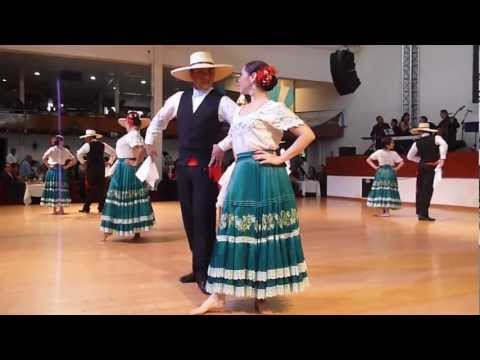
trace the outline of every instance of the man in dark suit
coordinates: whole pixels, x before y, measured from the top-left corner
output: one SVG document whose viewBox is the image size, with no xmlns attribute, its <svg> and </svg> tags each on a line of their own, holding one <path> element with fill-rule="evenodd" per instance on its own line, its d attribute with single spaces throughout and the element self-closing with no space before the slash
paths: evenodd
<svg viewBox="0 0 480 360">
<path fill-rule="evenodd" d="M 377 124 L 373 126 L 373 127 L 370 134 L 371 137 L 375 138 L 376 144 L 376 149 L 380 149 L 383 147 L 382 143 L 382 139 L 387 135 L 385 131 L 386 129 L 390 129 L 390 125 L 384 122 L 384 118 L 380 115 L 376 117 Z"/>
<path fill-rule="evenodd" d="M 0 187 L 1 191 L 0 196 L 1 202 L 7 204 L 21 204 L 25 191 L 25 184 L 17 178 L 14 172 L 14 164 L 6 163 L 4 169 L 0 174 Z"/>
<path fill-rule="evenodd" d="M 223 148 L 216 143 L 222 139 L 222 122 L 230 123 L 237 106 L 233 101 L 213 88 L 213 84 L 229 76 L 233 70 L 232 65 L 216 64 L 209 52 L 196 52 L 190 56 L 190 65 L 174 70 L 170 73 L 178 79 L 191 82 L 193 86 L 189 90 L 178 92 L 171 96 L 152 120 L 146 134 L 145 140 L 147 153 L 151 156 L 158 156 L 154 143 L 156 138 L 161 136 L 171 120 L 176 118 L 179 142 L 179 157 L 176 169 L 177 186 L 183 221 L 192 255 L 192 272 L 181 277 L 180 283 L 196 283 L 202 292 L 206 293 L 205 287 L 208 267 L 216 238 L 215 228 L 216 216 L 215 204 L 218 193 L 214 170 L 221 166 L 225 150 L 231 149 L 231 142 Z"/>
</svg>

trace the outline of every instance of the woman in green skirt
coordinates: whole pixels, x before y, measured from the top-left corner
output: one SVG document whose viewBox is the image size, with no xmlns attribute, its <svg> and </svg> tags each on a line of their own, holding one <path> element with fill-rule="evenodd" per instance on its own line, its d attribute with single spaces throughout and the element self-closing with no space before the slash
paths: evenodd
<svg viewBox="0 0 480 360">
<path fill-rule="evenodd" d="M 45 184 L 40 203 L 41 206 L 53 207 L 53 215 L 64 215 L 64 211 L 63 208 L 70 205 L 71 201 L 68 182 L 67 171 L 70 168 L 76 165 L 77 161 L 70 151 L 64 147 L 64 138 L 60 135 L 56 135 L 51 142 L 52 146 L 44 153 L 42 160 L 48 169 L 45 178 Z"/>
<path fill-rule="evenodd" d="M 300 292 L 308 285 L 307 269 L 301 243 L 298 217 L 295 198 L 284 163 L 300 153 L 314 140 L 315 136 L 310 128 L 283 104 L 268 99 L 267 92 L 273 89 L 278 82 L 275 69 L 262 61 L 251 61 L 244 66 L 239 80 L 240 92 L 251 96 L 251 102 L 235 111 L 229 134 L 219 147 L 224 148 L 225 143 L 232 143 L 236 161 L 227 189 L 222 205 L 222 212 L 217 234 L 217 239 L 209 267 L 206 288 L 211 295 L 201 306 L 193 310 L 190 314 L 199 314 L 224 309 L 226 295 L 255 298 L 255 310 L 261 313 L 272 313 L 266 298 Z M 283 133 L 289 129 L 297 138 L 290 148 L 280 155 L 276 155 Z"/>
<path fill-rule="evenodd" d="M 119 119 L 120 125 L 126 128 L 127 134 L 120 138 L 116 144 L 116 152 L 117 158 L 107 193 L 104 207 L 101 218 L 101 229 L 104 233 L 104 242 L 113 232 L 122 236 L 133 236 L 133 240 L 140 240 L 140 232 L 150 230 L 154 223 L 154 213 L 151 204 L 148 190 L 145 184 L 136 177 L 136 172 L 144 157 L 144 141 L 138 129 L 148 126 L 148 119 L 140 119 L 137 113 L 131 112 L 126 119 Z"/>
<path fill-rule="evenodd" d="M 399 209 L 401 206 L 401 201 L 398 189 L 398 183 L 396 174 L 404 164 L 403 159 L 399 156 L 397 152 L 393 151 L 394 146 L 394 142 L 391 137 L 387 137 L 382 140 L 383 145 L 383 149 L 379 149 L 368 157 L 366 161 L 376 172 L 374 181 L 370 192 L 367 199 L 367 206 L 381 209 L 377 216 L 386 217 L 390 217 L 390 209 Z M 373 162 L 378 161 L 378 166 Z"/>
</svg>

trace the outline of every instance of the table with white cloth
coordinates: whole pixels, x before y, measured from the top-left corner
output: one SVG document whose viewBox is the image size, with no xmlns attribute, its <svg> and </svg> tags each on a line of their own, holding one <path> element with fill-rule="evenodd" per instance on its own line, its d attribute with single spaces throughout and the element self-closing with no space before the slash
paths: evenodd
<svg viewBox="0 0 480 360">
<path fill-rule="evenodd" d="M 303 181 L 299 181 L 300 186 L 300 190 L 301 192 L 303 197 L 305 197 L 306 193 L 315 193 L 317 197 L 320 197 L 321 195 L 320 185 L 319 181 L 309 180 L 305 180 Z"/>
<path fill-rule="evenodd" d="M 34 197 L 41 197 L 44 189 L 45 185 L 42 181 L 41 183 L 28 183 L 24 184 L 26 185 L 24 197 L 24 204 L 26 205 L 30 205 L 32 201 L 31 198 Z"/>
</svg>

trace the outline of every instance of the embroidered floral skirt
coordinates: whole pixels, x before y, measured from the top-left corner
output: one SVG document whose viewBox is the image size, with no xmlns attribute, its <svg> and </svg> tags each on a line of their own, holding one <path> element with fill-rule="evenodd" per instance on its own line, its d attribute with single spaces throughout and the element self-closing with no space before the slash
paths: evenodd
<svg viewBox="0 0 480 360">
<path fill-rule="evenodd" d="M 118 164 L 112 176 L 107 193 L 104 207 L 101 218 L 101 231 L 108 233 L 116 233 L 123 236 L 133 235 L 142 231 L 149 231 L 153 225 L 155 221 L 153 209 L 150 200 L 149 193 L 145 185 L 135 175 L 137 168 L 126 164 L 124 159 L 119 159 Z"/>
<path fill-rule="evenodd" d="M 374 181 L 370 192 L 367 199 L 367 207 L 383 208 L 398 209 L 401 207 L 401 201 L 398 186 L 397 176 L 394 170 L 391 166 L 386 165 L 380 167 L 376 172 Z"/>
<path fill-rule="evenodd" d="M 208 292 L 244 297 L 253 297 L 260 299 L 302 291 L 308 284 L 307 269 L 301 243 L 295 197 L 285 167 L 261 165 L 252 159 L 252 152 L 238 154 L 234 170 L 226 193 L 215 246 L 209 268 L 206 288 Z"/>
<path fill-rule="evenodd" d="M 48 170 L 45 177 L 45 185 L 40 202 L 40 206 L 46 206 L 51 207 L 60 206 L 65 207 L 70 205 L 71 201 L 68 182 L 67 174 L 64 169 L 62 165 L 56 165 Z"/>
</svg>

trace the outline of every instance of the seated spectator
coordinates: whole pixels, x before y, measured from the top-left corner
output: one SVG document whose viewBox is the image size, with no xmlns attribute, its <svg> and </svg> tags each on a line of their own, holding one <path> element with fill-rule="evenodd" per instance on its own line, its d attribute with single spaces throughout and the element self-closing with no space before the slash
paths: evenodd
<svg viewBox="0 0 480 360">
<path fill-rule="evenodd" d="M 7 163 L 4 168 L 4 169 L 0 174 L 0 202 L 6 204 L 22 204 L 25 191 L 25 183 L 19 180 L 14 173 L 14 167 L 11 163 Z"/>
<path fill-rule="evenodd" d="M 29 180 L 34 178 L 35 177 L 35 173 L 32 167 L 33 164 L 33 160 L 31 155 L 27 155 L 23 161 L 21 162 L 19 172 L 20 177 L 24 180 Z"/>
</svg>

